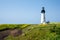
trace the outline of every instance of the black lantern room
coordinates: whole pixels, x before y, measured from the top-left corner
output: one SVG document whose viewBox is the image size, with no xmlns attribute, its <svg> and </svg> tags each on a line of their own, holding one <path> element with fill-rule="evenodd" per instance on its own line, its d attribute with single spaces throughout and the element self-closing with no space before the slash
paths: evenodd
<svg viewBox="0 0 60 40">
<path fill-rule="evenodd" d="M 45 13 L 44 7 L 42 7 L 41 13 Z"/>
</svg>

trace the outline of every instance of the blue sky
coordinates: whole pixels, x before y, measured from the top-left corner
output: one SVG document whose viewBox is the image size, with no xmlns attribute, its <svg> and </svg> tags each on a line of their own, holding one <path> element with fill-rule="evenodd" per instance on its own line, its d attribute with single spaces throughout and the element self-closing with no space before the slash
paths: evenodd
<svg viewBox="0 0 60 40">
<path fill-rule="evenodd" d="M 41 14 L 40 16 L 41 13 L 40 12 L 42 7 L 44 6 L 46 11 L 46 21 L 55 22 L 60 22 L 60 0 L 0 0 L 0 24 L 39 24 L 40 22 L 40 18 Z"/>
</svg>

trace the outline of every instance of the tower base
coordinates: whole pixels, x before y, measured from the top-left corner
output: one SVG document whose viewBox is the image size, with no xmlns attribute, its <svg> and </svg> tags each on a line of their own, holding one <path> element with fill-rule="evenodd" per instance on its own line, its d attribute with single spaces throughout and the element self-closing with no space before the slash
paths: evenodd
<svg viewBox="0 0 60 40">
<path fill-rule="evenodd" d="M 40 23 L 42 24 L 46 24 L 46 22 L 42 22 L 44 23 Z"/>
</svg>

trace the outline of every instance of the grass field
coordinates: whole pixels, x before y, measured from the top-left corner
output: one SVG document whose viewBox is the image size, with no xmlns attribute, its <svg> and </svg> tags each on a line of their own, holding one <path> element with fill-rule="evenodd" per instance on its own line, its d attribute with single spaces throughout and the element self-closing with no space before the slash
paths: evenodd
<svg viewBox="0 0 60 40">
<path fill-rule="evenodd" d="M 7 29 L 21 29 L 22 30 L 22 34 L 18 36 L 14 37 L 14 36 L 9 35 L 3 39 L 6 40 L 60 40 L 60 23 L 54 23 L 56 24 L 52 23 L 50 24 L 43 24 L 45 25 L 41 24 L 1 24 L 0 27 L 0 32 L 2 30 L 3 31 Z"/>
</svg>

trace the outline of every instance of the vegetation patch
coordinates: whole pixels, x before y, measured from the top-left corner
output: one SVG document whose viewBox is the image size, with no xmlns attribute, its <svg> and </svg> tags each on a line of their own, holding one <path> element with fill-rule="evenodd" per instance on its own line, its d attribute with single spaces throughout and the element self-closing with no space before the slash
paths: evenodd
<svg viewBox="0 0 60 40">
<path fill-rule="evenodd" d="M 10 30 L 9 34 L 10 32 L 10 34 L 7 35 L 9 36 L 4 37 L 4 40 L 60 40 L 60 24 L 48 24 L 44 25 L 38 24 L 3 24 L 1 25 L 0 26 L 0 33 L 5 31 Z M 0 36 L 1 38 L 1 34 Z M 21 33 L 21 34 L 20 35 L 20 33 Z M 17 35 L 18 35 L 18 36 L 17 37 Z"/>
</svg>

